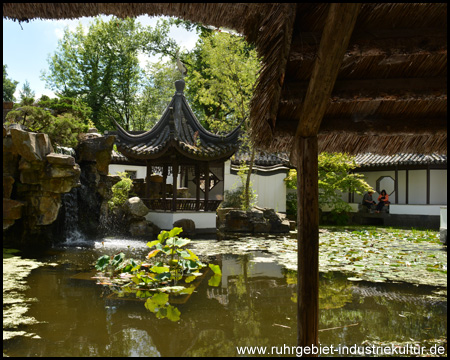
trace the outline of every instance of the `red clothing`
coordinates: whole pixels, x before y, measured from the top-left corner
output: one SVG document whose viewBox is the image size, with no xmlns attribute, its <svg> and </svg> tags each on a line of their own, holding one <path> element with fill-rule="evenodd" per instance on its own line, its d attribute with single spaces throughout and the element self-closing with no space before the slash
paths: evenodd
<svg viewBox="0 0 450 360">
<path fill-rule="evenodd" d="M 384 199 L 382 200 L 381 200 L 383 196 L 383 195 L 380 194 L 378 198 L 378 202 L 382 201 L 384 202 L 388 202 L 389 200 L 389 196 L 388 194 L 384 195 Z"/>
</svg>

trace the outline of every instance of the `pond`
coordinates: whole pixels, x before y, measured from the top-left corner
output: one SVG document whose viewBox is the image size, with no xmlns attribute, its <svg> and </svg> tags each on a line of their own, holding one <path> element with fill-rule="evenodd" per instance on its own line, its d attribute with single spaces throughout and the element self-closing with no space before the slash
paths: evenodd
<svg viewBox="0 0 450 360">
<path fill-rule="evenodd" d="M 206 259 L 222 267 L 222 280 L 218 287 L 210 287 L 206 277 L 186 304 L 178 305 L 182 319 L 177 322 L 157 318 L 144 307 L 144 302 L 136 300 L 121 300 L 110 298 L 108 290 L 92 281 L 79 279 L 76 275 L 91 270 L 97 258 L 105 253 L 113 254 L 119 251 L 129 252 L 135 258 L 144 257 L 149 251 L 145 241 L 114 238 L 68 244 L 50 249 L 38 257 L 30 258 L 24 255 L 4 260 L 4 332 L 3 353 L 10 356 L 238 356 L 238 347 L 255 346 L 279 349 L 296 346 L 296 273 L 281 260 L 285 254 L 267 248 L 276 241 L 280 244 L 289 240 L 282 237 L 268 237 L 225 241 L 209 240 L 192 241 L 192 250 Z M 365 346 L 381 344 L 393 344 L 397 345 L 416 344 L 426 347 L 445 344 L 446 353 L 447 319 L 447 299 L 435 291 L 441 289 L 434 286 L 392 282 L 356 281 L 342 271 L 321 272 L 320 283 L 319 341 L 322 346 Z M 23 274 L 20 285 L 5 285 L 5 261 L 15 261 L 22 270 L 30 269 L 30 273 Z M 18 306 L 22 320 L 5 322 L 9 309 Z M 15 299 L 5 299 L 5 286 L 10 286 L 6 293 L 17 293 Z"/>
</svg>

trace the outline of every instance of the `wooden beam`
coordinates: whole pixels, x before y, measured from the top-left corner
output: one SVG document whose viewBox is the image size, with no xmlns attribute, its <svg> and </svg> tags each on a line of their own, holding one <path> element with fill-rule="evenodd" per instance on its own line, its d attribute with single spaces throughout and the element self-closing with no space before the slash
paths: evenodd
<svg viewBox="0 0 450 360">
<path fill-rule="evenodd" d="M 323 135 L 334 133 L 365 135 L 426 135 L 447 134 L 447 114 L 445 113 L 438 117 L 431 115 L 427 117 L 414 117 L 404 118 L 399 116 L 394 118 L 392 116 L 388 117 L 365 116 L 361 115 L 342 116 L 338 118 L 331 118 L 325 117 L 322 121 L 318 134 Z M 282 118 L 278 118 L 277 123 L 277 128 L 274 134 L 276 136 L 282 134 L 292 134 L 295 129 L 296 122 L 292 119 Z"/>
<path fill-rule="evenodd" d="M 381 48 L 384 47 L 394 48 L 396 44 L 401 44 L 396 47 L 405 46 L 410 48 L 417 47 L 425 49 L 430 48 L 435 49 L 440 46 L 447 47 L 447 31 L 446 26 L 432 28 L 398 28 L 394 27 L 387 29 L 373 29 L 369 31 L 359 31 L 352 34 L 349 43 L 349 49 L 355 44 L 368 47 L 368 46 Z M 292 39 L 291 48 L 291 52 L 303 53 L 307 48 L 317 48 L 320 43 L 322 36 L 321 32 L 299 32 Z"/>
<path fill-rule="evenodd" d="M 297 154 L 297 190 L 298 212 L 297 218 L 298 230 L 298 274 L 297 297 L 297 345 L 302 347 L 314 345 L 318 347 L 318 322 L 319 306 L 318 302 L 319 286 L 319 218 L 318 195 L 318 138 L 314 137 L 301 137 L 296 140 L 295 150 Z"/>
<path fill-rule="evenodd" d="M 447 94 L 447 76 L 441 76 L 439 77 L 413 78 L 392 78 L 384 79 L 380 78 L 372 79 L 354 79 L 336 80 L 333 90 L 330 97 L 334 102 L 342 100 L 347 101 L 351 100 L 356 101 L 359 99 L 368 98 L 385 100 L 401 98 L 408 95 L 408 99 L 436 97 L 440 94 Z M 292 101 L 301 102 L 306 93 L 308 85 L 308 81 L 286 81 L 281 96 L 281 101 Z"/>
<path fill-rule="evenodd" d="M 296 137 L 302 136 L 303 137 L 313 136 L 317 134 L 331 94 L 346 50 L 361 6 L 361 3 L 331 3 L 319 47 L 318 55 L 315 62 L 296 132 Z"/>
</svg>

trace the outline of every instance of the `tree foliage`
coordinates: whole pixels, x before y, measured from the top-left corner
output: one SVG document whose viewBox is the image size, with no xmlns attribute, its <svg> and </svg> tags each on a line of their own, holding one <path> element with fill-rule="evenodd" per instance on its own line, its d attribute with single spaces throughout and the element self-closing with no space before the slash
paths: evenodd
<svg viewBox="0 0 450 360">
<path fill-rule="evenodd" d="M 3 64 L 3 102 L 11 102 L 15 101 L 14 94 L 14 93 L 19 82 L 8 78 L 7 69 L 6 71 L 7 65 Z"/>
<path fill-rule="evenodd" d="M 136 128 L 135 119 L 139 111 L 140 103 L 141 79 L 144 71 L 140 68 L 138 56 L 144 54 L 151 54 L 167 52 L 176 47 L 176 43 L 168 37 L 169 26 L 167 22 L 162 22 L 154 29 L 142 26 L 133 19 L 120 19 L 114 18 L 106 22 L 96 17 L 90 26 L 86 35 L 81 24 L 72 32 L 66 27 L 63 38 L 59 41 L 57 50 L 49 59 L 49 70 L 42 75 L 48 86 L 59 95 L 82 98 L 92 108 L 92 120 L 99 130 L 115 128 L 112 119 L 117 121 L 120 125 L 129 130 Z"/>
<path fill-rule="evenodd" d="M 215 132 L 230 132 L 248 116 L 249 106 L 259 67 L 259 63 L 255 49 L 249 46 L 242 37 L 222 32 L 211 32 L 201 36 L 194 51 L 188 57 L 188 62 L 192 64 L 187 76 L 188 91 L 192 106 L 196 111 L 199 119 L 203 121 L 208 128 Z M 244 128 L 248 130 L 248 123 L 244 123 Z"/>
<path fill-rule="evenodd" d="M 35 95 L 35 92 L 32 90 L 30 85 L 27 79 L 23 85 L 22 90 L 21 89 L 19 93 L 21 101 L 26 98 L 30 98 L 34 99 Z"/>
<path fill-rule="evenodd" d="M 27 127 L 30 131 L 37 132 L 42 132 L 48 134 L 50 139 L 54 145 L 69 147 L 75 147 L 78 142 L 78 133 L 86 132 L 91 125 L 89 118 L 90 109 L 79 100 L 70 98 L 55 99 L 51 99 L 44 95 L 39 102 L 35 103 L 33 98 L 26 97 L 19 103 L 14 105 L 13 110 L 8 113 L 6 119 L 8 123 L 18 123 Z"/>
<path fill-rule="evenodd" d="M 353 173 L 349 172 L 357 167 L 354 157 L 344 153 L 330 153 L 322 152 L 318 158 L 318 168 L 319 206 L 322 210 L 327 207 L 337 213 L 351 210 L 350 205 L 342 199 L 342 193 L 354 192 L 362 194 L 372 188 L 364 179 L 363 174 Z M 285 180 L 287 188 L 297 189 L 297 171 L 293 168 L 289 173 Z"/>
</svg>

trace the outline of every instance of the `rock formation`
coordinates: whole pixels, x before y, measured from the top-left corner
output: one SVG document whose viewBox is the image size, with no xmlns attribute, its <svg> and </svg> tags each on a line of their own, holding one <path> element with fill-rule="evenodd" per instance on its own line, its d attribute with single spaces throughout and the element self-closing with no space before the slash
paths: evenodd
<svg viewBox="0 0 450 360">
<path fill-rule="evenodd" d="M 290 224 L 285 215 L 274 211 L 274 209 L 258 208 L 253 208 L 250 212 L 232 208 L 223 208 L 218 210 L 218 230 L 222 232 L 235 233 L 233 232 L 252 233 L 288 233 L 290 230 Z"/>
<path fill-rule="evenodd" d="M 29 132 L 19 125 L 12 125 L 7 128 L 3 126 L 3 220 L 4 240 L 8 241 L 12 239 L 18 244 L 26 243 L 31 244 L 51 241 L 50 236 L 46 230 L 46 226 L 52 224 L 57 218 L 61 204 L 61 194 L 69 191 L 74 187 L 79 186 L 80 168 L 73 157 L 68 155 L 55 154 L 49 138 L 47 134 Z"/>
</svg>

